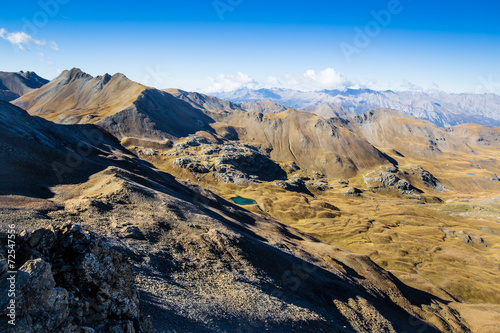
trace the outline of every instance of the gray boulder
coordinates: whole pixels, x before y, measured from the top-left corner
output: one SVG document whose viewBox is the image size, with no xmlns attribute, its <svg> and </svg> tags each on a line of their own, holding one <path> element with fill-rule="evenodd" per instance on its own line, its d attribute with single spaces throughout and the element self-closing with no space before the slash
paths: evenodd
<svg viewBox="0 0 500 333">
<path fill-rule="evenodd" d="M 292 178 L 291 180 L 274 182 L 274 185 L 278 186 L 288 191 L 303 193 L 313 196 L 313 195 L 309 190 L 306 185 L 306 184 L 302 178 Z"/>
<path fill-rule="evenodd" d="M 361 190 L 354 187 L 351 187 L 346 190 L 348 191 L 343 192 L 343 195 L 346 196 L 358 197 L 361 196 L 362 191 Z"/>
</svg>

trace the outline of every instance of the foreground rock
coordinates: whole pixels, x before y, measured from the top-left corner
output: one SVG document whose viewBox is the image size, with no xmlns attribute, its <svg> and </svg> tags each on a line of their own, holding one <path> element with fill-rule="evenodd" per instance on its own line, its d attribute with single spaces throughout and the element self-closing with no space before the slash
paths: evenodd
<svg viewBox="0 0 500 333">
<path fill-rule="evenodd" d="M 131 266 L 123 255 L 111 248 L 94 235 L 83 231 L 78 224 L 66 224 L 58 228 L 38 229 L 31 233 L 24 232 L 17 236 L 19 244 L 17 254 L 19 268 L 16 275 L 16 323 L 14 327 L 4 326 L 0 329 L 12 332 L 114 332 L 152 332 L 149 321 L 141 316 L 138 293 L 134 285 L 134 276 Z M 8 302 L 7 294 L 3 293 L 1 299 L 2 317 L 6 317 L 5 309 Z M 2 271 L 1 284 L 5 284 L 7 272 Z M 6 239 L 6 234 L 1 234 L 2 239 Z"/>
<path fill-rule="evenodd" d="M 360 189 L 353 187 L 351 187 L 346 190 L 348 191 L 343 192 L 343 195 L 346 196 L 358 197 L 361 196 L 362 191 Z"/>
</svg>

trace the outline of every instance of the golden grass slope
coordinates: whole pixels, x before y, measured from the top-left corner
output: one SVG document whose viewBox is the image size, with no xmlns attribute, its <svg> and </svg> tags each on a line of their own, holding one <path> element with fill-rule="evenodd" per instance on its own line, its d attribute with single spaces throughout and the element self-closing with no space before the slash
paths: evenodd
<svg viewBox="0 0 500 333">
<path fill-rule="evenodd" d="M 473 150 L 464 142 L 444 129 L 427 121 L 422 120 L 410 115 L 390 109 L 380 108 L 365 113 L 356 117 L 349 121 L 349 128 L 363 137 L 372 144 L 377 147 L 395 149 L 401 153 L 410 155 L 416 158 L 431 159 L 443 156 L 444 152 L 452 154 L 461 152 L 469 154 L 473 154 Z"/>
<path fill-rule="evenodd" d="M 486 126 L 474 124 L 465 124 L 451 127 L 446 130 L 454 135 L 459 138 L 472 145 L 481 146 L 500 146 L 500 127 L 496 127 Z"/>
<path fill-rule="evenodd" d="M 368 188 L 362 178 L 370 169 L 348 177 L 349 185 L 359 188 L 363 191 L 360 197 L 343 196 L 347 188 L 340 184 L 341 173 L 326 178 L 333 188 L 324 192 L 313 192 L 314 197 L 284 190 L 270 183 L 254 184 L 243 186 L 219 183 L 208 175 L 199 176 L 173 166 L 167 155 L 162 152 L 150 159 L 153 163 L 177 176 L 199 182 L 227 199 L 237 196 L 255 200 L 257 204 L 244 207 L 254 212 L 274 218 L 328 243 L 367 256 L 410 286 L 450 302 L 478 332 L 492 332 L 492 320 L 497 317 L 497 311 L 488 304 L 500 304 L 500 285 L 498 281 L 500 269 L 500 182 L 495 180 L 494 173 L 500 174 L 500 148 L 492 144 L 484 144 L 485 140 L 462 141 L 473 130 L 484 137 L 490 132 L 497 133 L 497 128 L 468 125 L 458 126 L 467 130 L 464 134 L 440 128 L 425 121 L 390 110 L 377 110 L 363 118 L 351 121 L 331 120 L 337 127 L 349 133 L 357 128 L 360 137 L 365 137 L 403 172 L 407 172 L 412 184 L 423 191 L 423 200 L 414 200 L 393 192 L 377 192 Z M 265 115 L 254 113 L 219 113 L 213 117 L 220 121 L 212 127 L 221 132 L 232 128 L 242 140 L 267 145 L 279 152 L 283 145 L 271 145 L 279 140 L 272 137 L 307 136 L 302 132 L 283 131 L 292 120 L 303 125 L 301 130 L 306 131 L 314 117 L 302 117 L 290 111 L 281 114 Z M 416 176 L 412 176 L 411 166 L 420 165 L 434 175 L 449 190 L 438 192 L 428 187 Z M 312 169 L 296 172 L 312 177 Z M 483 324 L 473 318 L 484 318 Z"/>
<path fill-rule="evenodd" d="M 384 155 L 364 139 L 335 120 L 322 118 L 306 112 L 290 109 L 284 112 L 267 114 L 239 111 L 212 113 L 211 116 L 220 123 L 231 126 L 242 140 L 261 145 L 271 150 L 270 155 L 273 160 L 280 162 L 294 161 L 303 169 L 314 170 L 333 177 L 345 177 L 352 176 L 361 171 L 383 164 L 390 164 Z"/>
</svg>

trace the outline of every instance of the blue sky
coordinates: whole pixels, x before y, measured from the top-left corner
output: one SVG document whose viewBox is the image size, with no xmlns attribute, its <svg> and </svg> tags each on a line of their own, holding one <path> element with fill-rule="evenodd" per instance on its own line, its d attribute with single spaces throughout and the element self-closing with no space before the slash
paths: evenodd
<svg viewBox="0 0 500 333">
<path fill-rule="evenodd" d="M 500 94 L 500 26 L 497 22 L 500 6 L 497 1 L 481 1 L 469 2 L 400 0 L 376 1 L 275 1 L 271 3 L 257 0 L 144 1 L 42 0 L 3 3 L 0 18 L 0 71 L 32 70 L 49 79 L 56 77 L 61 70 L 78 67 L 92 75 L 121 72 L 136 81 L 160 88 L 174 87 L 183 89 L 210 92 L 248 87 L 253 88 L 278 86 L 305 90 L 340 89 L 361 87 L 401 90 L 437 89 L 452 92 L 492 92 Z"/>
</svg>

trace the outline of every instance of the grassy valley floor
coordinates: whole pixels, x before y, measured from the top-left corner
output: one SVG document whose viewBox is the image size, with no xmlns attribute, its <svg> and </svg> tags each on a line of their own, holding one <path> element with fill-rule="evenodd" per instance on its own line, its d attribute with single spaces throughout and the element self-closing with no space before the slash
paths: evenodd
<svg viewBox="0 0 500 333">
<path fill-rule="evenodd" d="M 196 182 L 227 199 L 238 197 L 254 200 L 257 204 L 241 206 L 250 211 L 279 220 L 327 243 L 367 256 L 409 286 L 434 295 L 451 303 L 478 332 L 493 332 L 500 313 L 500 284 L 497 279 L 500 265 L 500 183 L 490 179 L 499 166 L 492 164 L 498 153 L 497 148 L 478 148 L 475 160 L 470 161 L 470 156 L 455 156 L 455 160 L 443 159 L 433 161 L 409 158 L 392 155 L 398 163 L 400 170 L 409 170 L 407 166 L 417 164 L 432 172 L 448 190 L 435 191 L 412 179 L 412 183 L 424 191 L 420 199 L 399 194 L 389 190 L 376 191 L 367 187 L 363 178 L 363 172 L 348 180 L 348 185 L 339 179 L 326 179 L 331 187 L 325 191 L 313 191 L 313 196 L 284 190 L 270 182 L 241 185 L 220 182 L 210 174 L 195 174 L 174 165 L 172 158 L 166 151 L 153 156 L 140 156 L 148 159 L 161 169 L 181 178 Z M 344 196 L 348 186 L 362 189 L 360 196 Z M 313 176 L 304 169 L 288 176 Z"/>
</svg>

